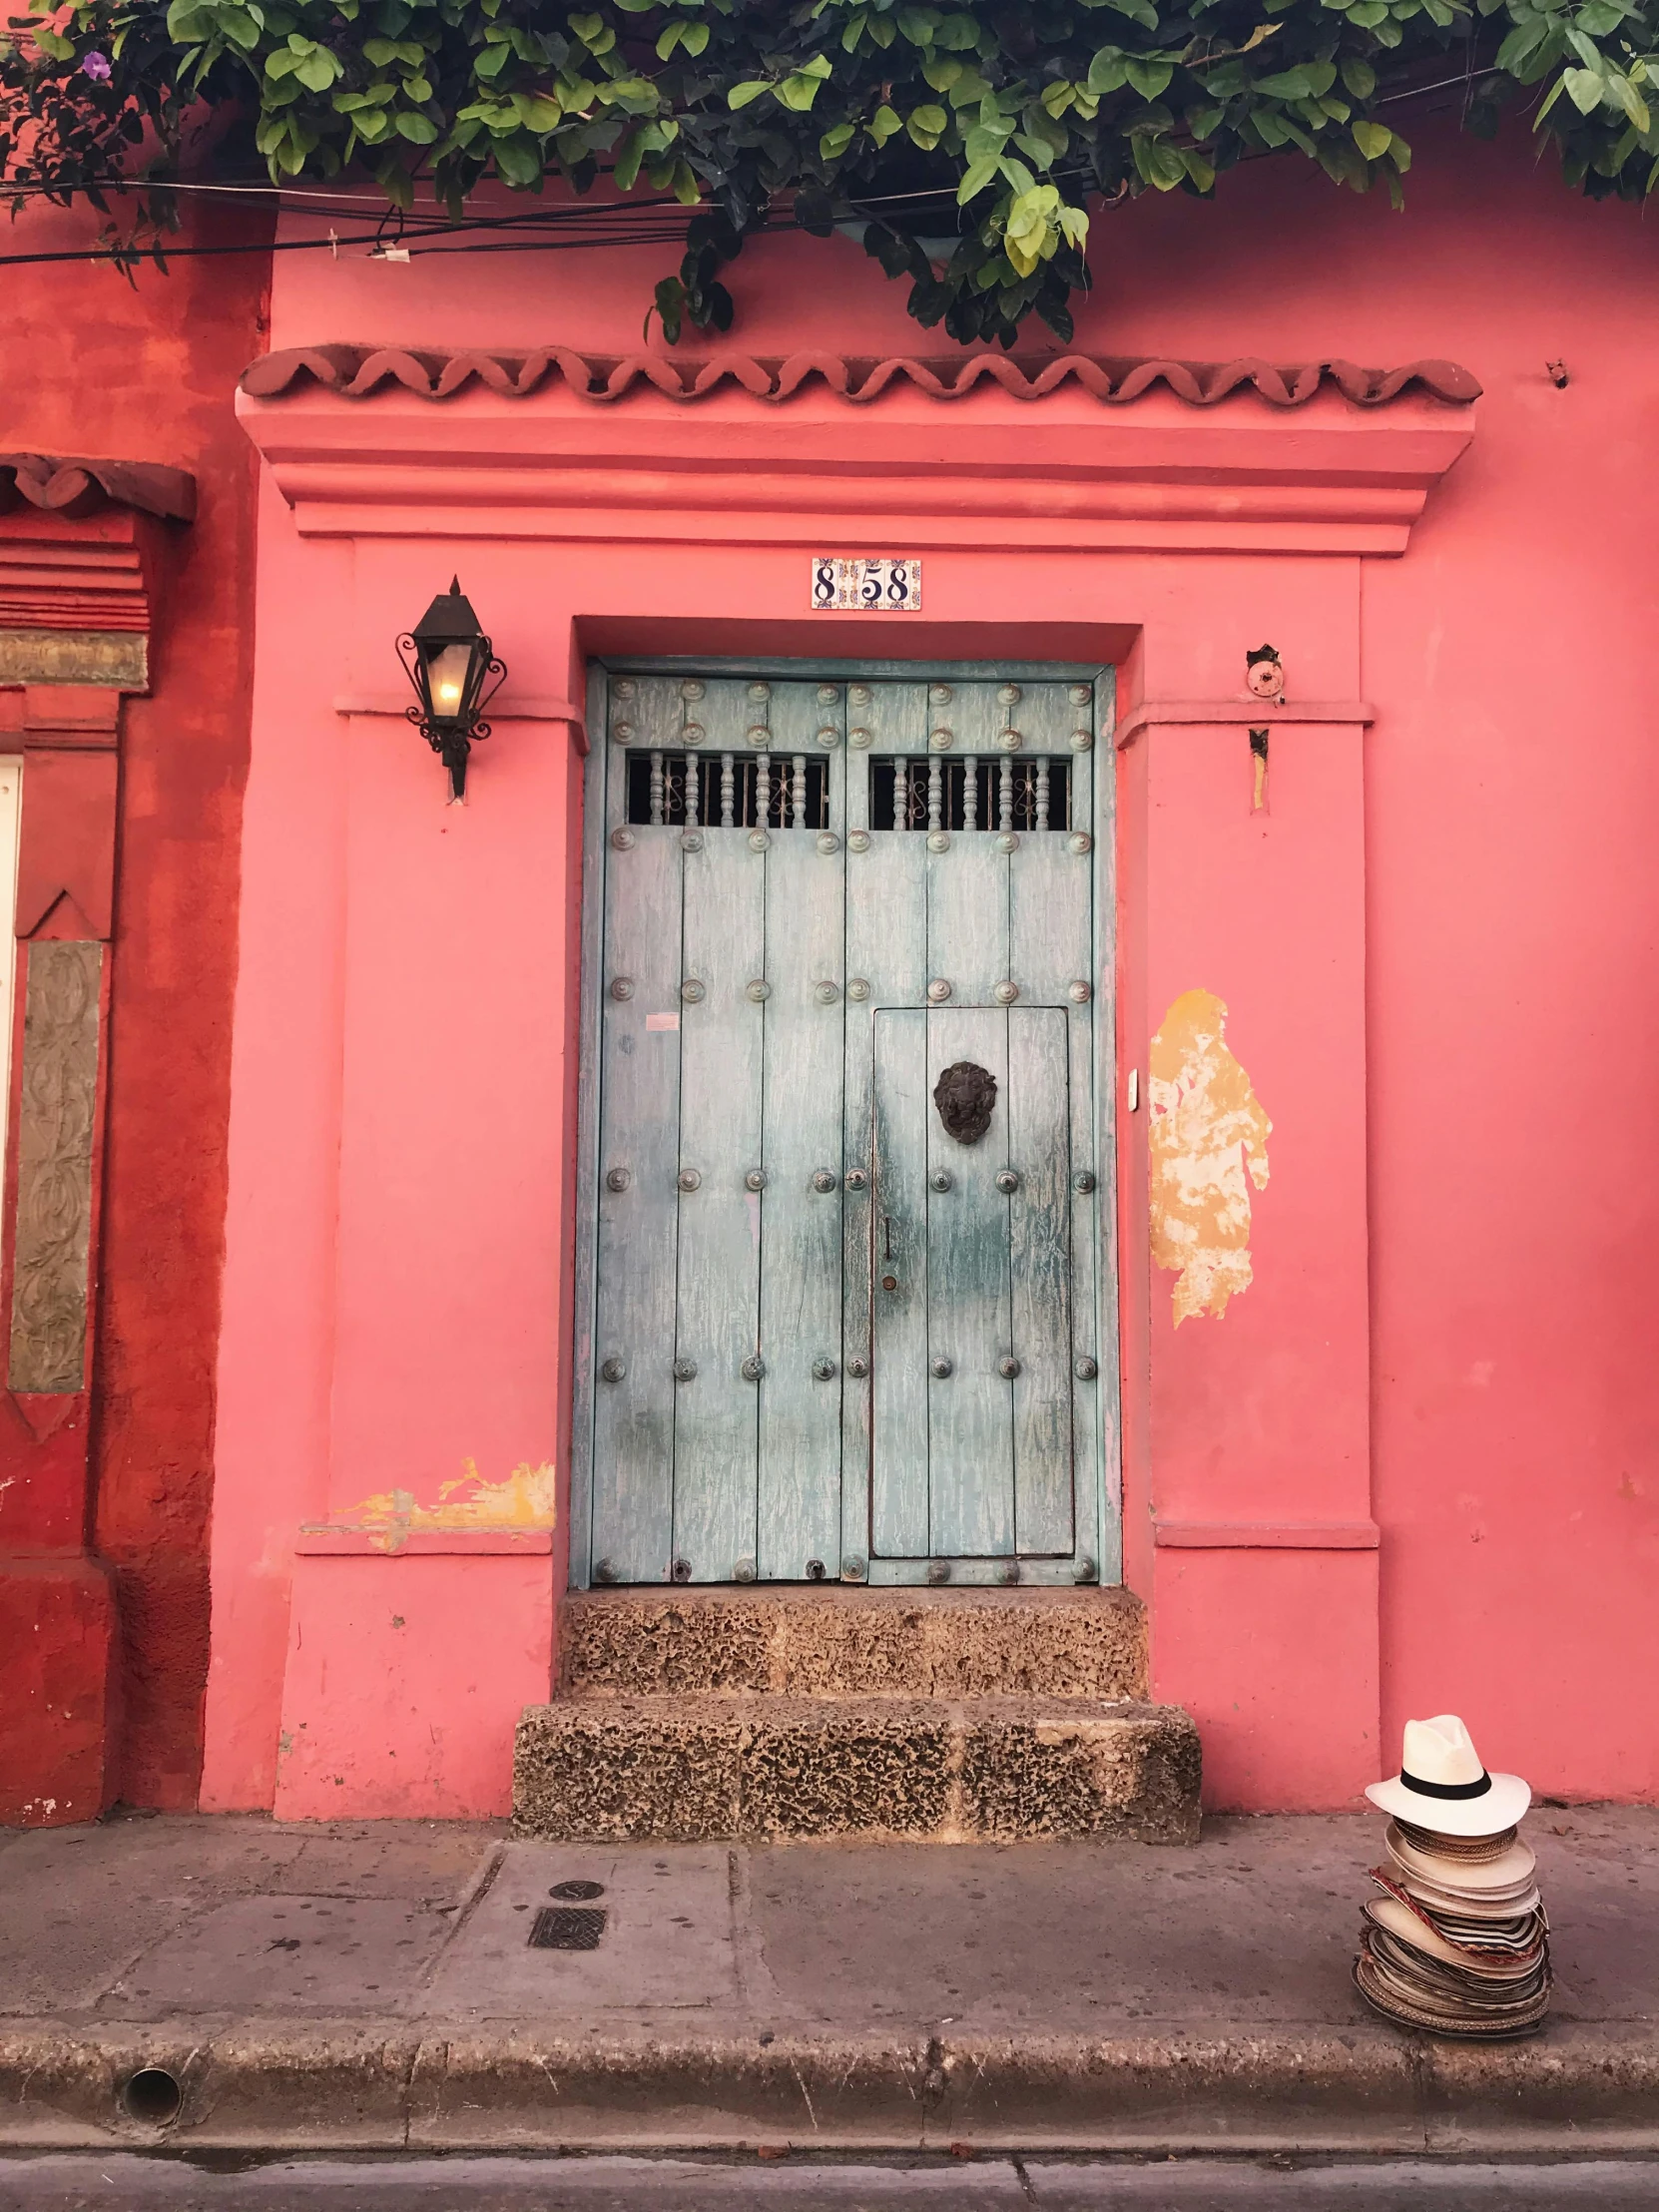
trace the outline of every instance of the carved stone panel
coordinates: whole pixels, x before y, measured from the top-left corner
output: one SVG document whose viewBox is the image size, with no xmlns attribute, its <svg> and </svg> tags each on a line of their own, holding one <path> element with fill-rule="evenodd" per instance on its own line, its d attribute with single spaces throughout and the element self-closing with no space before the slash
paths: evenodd
<svg viewBox="0 0 1659 2212">
<path fill-rule="evenodd" d="M 18 1192 L 8 1386 L 22 1392 L 74 1392 L 85 1386 L 93 1138 L 97 1089 L 102 945 L 96 941 L 43 941 L 29 944 L 20 1107 Z"/>
<path fill-rule="evenodd" d="M 145 691 L 148 687 L 148 636 L 142 632 L 107 632 L 0 628 L 0 683 L 8 686 L 49 683 L 104 686 L 123 691 Z"/>
</svg>

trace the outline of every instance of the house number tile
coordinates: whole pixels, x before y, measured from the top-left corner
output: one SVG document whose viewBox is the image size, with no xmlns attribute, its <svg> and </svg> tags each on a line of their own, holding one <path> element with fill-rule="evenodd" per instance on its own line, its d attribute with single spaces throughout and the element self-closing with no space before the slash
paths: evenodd
<svg viewBox="0 0 1659 2212">
<path fill-rule="evenodd" d="M 814 611 L 918 612 L 921 607 L 921 560 L 915 557 L 847 557 L 823 554 L 813 557 L 810 566 L 810 606 Z"/>
</svg>

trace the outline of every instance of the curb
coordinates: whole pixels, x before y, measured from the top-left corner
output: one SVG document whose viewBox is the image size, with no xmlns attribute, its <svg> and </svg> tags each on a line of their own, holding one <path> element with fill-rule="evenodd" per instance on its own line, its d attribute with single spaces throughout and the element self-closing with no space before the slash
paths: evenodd
<svg viewBox="0 0 1659 2212">
<path fill-rule="evenodd" d="M 973 2148 L 1042 2151 L 1659 2151 L 1659 2037 L 1650 2028 L 1559 2023 L 1538 2041 L 1485 2049 L 1379 2028 L 1244 2029 L 1122 2037 L 777 2038 L 595 2034 L 580 2039 L 439 2023 L 283 2022 L 257 2025 L 170 2020 L 143 2026 L 15 2022 L 0 2028 L 0 2150 L 143 2148 L 262 2151 L 732 2149 L 767 2144 L 867 2151 Z M 167 2068 L 184 2091 L 178 2119 L 162 2127 L 130 2120 L 119 2101 L 127 2079 L 142 2066 Z"/>
</svg>

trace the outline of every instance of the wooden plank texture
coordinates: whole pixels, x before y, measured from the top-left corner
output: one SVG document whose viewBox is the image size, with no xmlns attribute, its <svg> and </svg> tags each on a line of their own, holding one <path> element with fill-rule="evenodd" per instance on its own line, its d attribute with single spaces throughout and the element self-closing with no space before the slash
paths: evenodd
<svg viewBox="0 0 1659 2212">
<path fill-rule="evenodd" d="M 1010 1351 L 1009 1202 L 994 1180 L 1008 1158 L 1007 1015 L 994 1008 L 930 1011 L 927 1018 L 927 1238 L 929 1552 L 938 1557 L 1004 1556 L 1014 1549 L 1011 1392 L 998 1365 Z M 997 1083 L 996 1106 L 987 1132 L 975 1145 L 960 1144 L 945 1131 L 931 1096 L 944 1068 L 968 1060 L 988 1070 Z M 941 1192 L 930 1187 L 933 1175 L 949 1176 L 949 1187 Z M 942 1377 L 935 1370 L 945 1361 L 950 1371 Z"/>
<path fill-rule="evenodd" d="M 926 1175 L 928 1095 L 926 1011 L 918 1008 L 878 1010 L 874 1022 L 874 1171 L 871 1204 L 874 1293 L 873 1362 L 872 1552 L 879 1557 L 917 1557 L 927 1552 L 929 1527 L 928 1353 L 929 1256 Z"/>
<path fill-rule="evenodd" d="M 1059 1008 L 1015 1006 L 1008 1013 L 1008 1156 L 1020 1182 L 1008 1198 L 1012 1352 L 1021 1369 L 1011 1383 L 1016 1537 L 1020 1555 L 1068 1555 L 1073 1547 L 1073 1498 L 1071 1392 L 1070 1166 L 1067 1017 Z"/>
<path fill-rule="evenodd" d="M 995 835 L 984 830 L 951 832 L 946 850 L 928 852 L 928 964 L 930 980 L 950 983 L 950 1005 L 993 1005 L 995 987 L 1009 975 L 1008 898 L 1008 856 L 999 850 Z M 995 738 L 1005 724 L 1006 710 L 997 698 L 997 685 L 982 682 L 932 685 L 930 692 L 948 691 L 951 697 L 930 704 L 929 729 L 948 729 L 953 743 L 949 754 L 931 756 L 938 768 L 960 756 L 999 759 Z"/>
<path fill-rule="evenodd" d="M 677 1271 L 681 865 L 680 835 L 666 829 L 637 828 L 622 850 L 612 840 L 627 819 L 621 748 L 613 745 L 606 783 L 605 951 L 597 979 L 601 994 L 601 1076 L 594 1356 L 600 1374 L 595 1387 L 591 1517 L 593 1556 L 618 1582 L 665 1580 L 670 1570 L 674 1475 L 674 1356 Z M 611 722 L 638 726 L 644 679 L 629 694 L 612 681 Z M 658 719 L 678 713 L 678 687 L 656 686 L 643 704 Z M 606 1362 L 620 1375 L 606 1381 Z"/>
<path fill-rule="evenodd" d="M 1039 1251 L 1064 1227 L 1068 1232 L 1068 1330 L 1075 1341 L 1047 1344 L 1024 1364 L 1015 1391 L 1019 1543 L 1023 1554 L 1092 1549 L 1092 1541 L 1073 1537 L 1075 1477 L 1069 1466 L 1062 1483 L 1058 1439 L 1064 1433 L 1067 1461 L 1086 1468 L 1094 1464 L 1099 1383 L 1073 1375 L 1074 1357 L 1095 1352 L 1094 1305 L 1095 1243 L 1101 1200 L 1097 1189 L 1056 1194 L 1073 1219 L 1032 1221 Z M 1024 832 L 1010 863 L 1011 962 L 1022 1005 L 1064 1008 L 1069 1076 L 1065 1099 L 1070 1136 L 1060 1135 L 1072 1168 L 1093 1168 L 1093 1069 L 1095 1020 L 1092 932 L 1093 857 L 1073 850 L 1066 830 Z M 1028 755 L 1069 763 L 1072 825 L 1092 824 L 1092 749 L 1073 745 L 1074 732 L 1092 729 L 1093 693 L 1089 685 L 1023 684 L 1015 712 Z M 1038 1368 L 1053 1402 L 1039 1403 Z M 1075 985 L 1087 985 L 1090 995 L 1079 1003 L 1071 994 Z M 1015 1281 L 1022 1264 L 1016 1235 Z"/>
<path fill-rule="evenodd" d="M 764 1192 L 762 1196 L 761 1346 L 767 1372 L 760 1385 L 758 1563 L 761 1579 L 800 1579 L 814 1560 L 825 1575 L 838 1570 L 840 1536 L 841 1201 L 844 903 L 842 686 L 775 685 L 769 726 L 785 759 L 829 762 L 832 850 L 822 850 L 816 827 L 775 830 L 766 858 L 766 975 L 771 995 L 764 1001 Z M 828 1190 L 815 1189 L 814 1176 L 830 1178 Z"/>
<path fill-rule="evenodd" d="M 742 1368 L 759 1353 L 761 1201 L 745 1180 L 762 1162 L 763 1005 L 749 995 L 748 985 L 763 976 L 765 857 L 742 829 L 704 829 L 700 849 L 685 853 L 684 975 L 693 995 L 681 999 L 680 1173 L 699 1178 L 695 1189 L 681 1189 L 676 1359 L 697 1371 L 676 1384 L 674 1549 L 693 1581 L 729 1582 L 743 1561 L 753 1570 L 757 1538 L 758 1388 Z"/>
<path fill-rule="evenodd" d="M 920 1099 L 924 1056 L 922 1021 L 926 982 L 926 838 L 911 832 L 869 830 L 869 765 L 874 756 L 925 749 L 925 685 L 919 682 L 862 682 L 854 678 L 847 690 L 847 833 L 868 839 L 866 850 L 849 843 L 846 865 L 846 973 L 848 997 L 845 1064 L 846 1164 L 870 1171 L 870 1189 L 846 1194 L 844 1212 L 847 1360 L 863 1357 L 872 1371 L 865 1382 L 850 1377 L 843 1398 L 843 1557 L 910 1556 L 924 1551 L 926 1538 L 925 1296 L 919 1272 L 912 1283 L 912 1304 L 891 1310 L 879 1280 L 894 1271 L 881 1262 L 881 1146 L 874 1087 L 884 1055 L 905 1073 L 886 1110 L 902 1117 L 904 1098 Z M 919 1118 L 910 1132 L 888 1119 L 886 1145 L 910 1144 L 918 1200 L 922 1137 Z M 911 1029 L 890 1030 L 878 1008 L 917 1008 Z M 905 1333 L 913 1317 L 914 1343 Z"/>
</svg>

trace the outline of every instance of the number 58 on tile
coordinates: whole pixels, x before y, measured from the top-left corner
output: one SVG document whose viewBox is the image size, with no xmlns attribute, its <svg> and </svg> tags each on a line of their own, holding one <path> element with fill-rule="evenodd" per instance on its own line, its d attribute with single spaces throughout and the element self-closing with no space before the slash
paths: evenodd
<svg viewBox="0 0 1659 2212">
<path fill-rule="evenodd" d="M 868 558 L 820 555 L 812 559 L 810 604 L 815 611 L 915 612 L 921 608 L 921 562 L 918 557 Z"/>
</svg>

